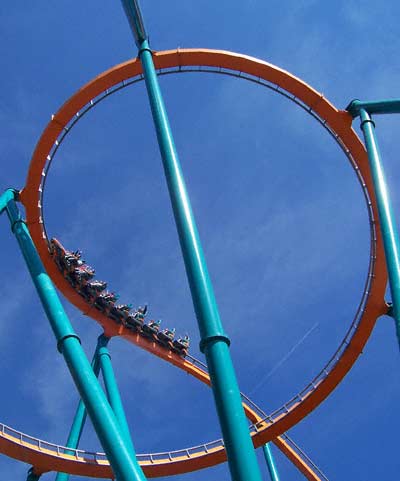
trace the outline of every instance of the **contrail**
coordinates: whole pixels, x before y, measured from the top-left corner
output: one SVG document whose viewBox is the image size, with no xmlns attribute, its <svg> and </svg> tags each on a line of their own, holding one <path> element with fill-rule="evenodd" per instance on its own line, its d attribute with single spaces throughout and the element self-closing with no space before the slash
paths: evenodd
<svg viewBox="0 0 400 481">
<path fill-rule="evenodd" d="M 305 340 L 316 328 L 319 324 L 318 320 L 303 336 L 288 352 L 269 372 L 259 383 L 257 386 L 250 391 L 250 394 L 254 394 L 254 392 L 258 389 L 277 371 L 289 358 L 293 353 Z"/>
</svg>

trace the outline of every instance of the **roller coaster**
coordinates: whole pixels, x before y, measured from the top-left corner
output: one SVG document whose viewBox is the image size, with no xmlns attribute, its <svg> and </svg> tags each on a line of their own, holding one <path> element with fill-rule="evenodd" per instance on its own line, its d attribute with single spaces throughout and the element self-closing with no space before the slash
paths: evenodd
<svg viewBox="0 0 400 481">
<path fill-rule="evenodd" d="M 81 420 L 77 412 L 67 445 L 59 445 L 30 436 L 0 423 L 0 452 L 31 465 L 27 480 L 34 481 L 49 471 L 57 472 L 59 481 L 71 474 L 124 481 L 174 475 L 202 469 L 227 461 L 233 481 L 261 480 L 254 448 L 263 447 L 272 481 L 280 479 L 268 443 L 278 447 L 307 479 L 317 481 L 328 479 L 286 432 L 325 400 L 351 369 L 362 351 L 379 317 L 388 313 L 394 318 L 400 340 L 400 299 L 397 287 L 400 283 L 398 239 L 371 115 L 400 112 L 400 100 L 370 102 L 354 101 L 344 110 L 337 109 L 320 93 L 290 73 L 262 60 L 232 52 L 206 49 L 180 49 L 157 52 L 151 50 L 138 3 L 134 0 L 124 0 L 123 5 L 138 48 L 138 57 L 105 71 L 81 88 L 53 115 L 38 142 L 29 167 L 25 186 L 21 189 L 8 189 L 0 198 L 0 211 L 7 214 L 57 340 L 57 347 L 64 357 L 81 397 Z M 229 353 L 230 340 L 223 330 L 172 135 L 158 82 L 160 76 L 180 75 L 193 72 L 236 77 L 263 87 L 286 98 L 311 116 L 335 141 L 353 169 L 364 197 L 369 219 L 370 249 L 368 273 L 357 311 L 345 337 L 321 371 L 299 393 L 273 412 L 266 412 L 239 391 Z M 43 198 L 49 172 L 65 139 L 83 117 L 105 99 L 141 80 L 145 82 L 151 107 L 201 337 L 200 348 L 206 359 L 206 364 L 191 355 L 189 337 L 176 334 L 172 325 L 166 328 L 157 321 L 146 319 L 147 307 L 117 303 L 117 295 L 107 290 L 108 282 L 95 279 L 95 270 L 83 261 L 81 252 L 68 249 L 76 246 L 64 246 L 60 240 L 47 236 Z M 212 387 L 223 438 L 176 450 L 136 455 L 126 422 L 107 349 L 108 341 L 116 335 Z M 54 284 L 70 303 L 101 326 L 103 333 L 99 338 L 92 364 L 87 360 L 58 298 Z M 87 451 L 77 447 L 83 428 L 82 412 L 89 414 L 105 453 Z M 365 145 L 352 128 L 352 121 L 360 116 Z M 392 296 L 391 303 L 384 301 L 388 278 Z M 106 389 L 105 394 L 96 379 L 101 369 Z M 24 207 L 26 219 L 21 212 L 18 203 Z"/>
</svg>

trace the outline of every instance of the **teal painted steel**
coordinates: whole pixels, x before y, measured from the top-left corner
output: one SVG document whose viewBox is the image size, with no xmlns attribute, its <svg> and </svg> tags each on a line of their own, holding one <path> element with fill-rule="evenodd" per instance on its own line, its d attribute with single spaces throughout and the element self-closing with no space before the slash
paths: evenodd
<svg viewBox="0 0 400 481">
<path fill-rule="evenodd" d="M 212 387 L 232 477 L 236 481 L 261 481 L 261 475 L 242 405 L 238 386 L 229 351 L 230 342 L 222 327 L 218 309 L 186 187 L 157 77 L 149 44 L 146 37 L 140 42 L 141 33 L 134 30 L 141 17 L 140 12 L 136 1 L 122 0 L 126 11 L 129 11 L 128 19 L 137 44 L 160 150 L 187 274 L 201 337 L 201 349 L 204 353 L 208 364 Z"/>
<path fill-rule="evenodd" d="M 28 471 L 27 476 L 27 480 L 25 481 L 37 481 L 39 480 L 41 475 L 38 475 L 33 472 L 33 468 L 30 468 Z"/>
<path fill-rule="evenodd" d="M 71 428 L 69 434 L 66 445 L 66 447 L 77 449 L 78 447 L 85 423 L 87 415 L 87 412 L 84 404 L 82 400 L 80 400 L 77 407 Z M 98 377 L 100 368 L 99 363 L 98 357 L 99 341 L 98 341 L 93 357 L 91 365 L 94 373 L 96 377 Z M 70 475 L 66 473 L 58 472 L 55 481 L 68 481 Z M 66 450 L 65 453 L 68 454 L 73 454 L 73 451 Z"/>
<path fill-rule="evenodd" d="M 272 481 L 280 481 L 280 480 L 277 468 L 274 459 L 271 449 L 270 444 L 268 443 L 264 445 L 263 444 L 263 449 L 264 455 L 267 465 L 271 480 Z"/>
<path fill-rule="evenodd" d="M 392 208 L 388 189 L 377 140 L 375 132 L 375 126 L 369 114 L 362 108 L 360 112 L 361 126 L 364 136 L 367 151 L 370 164 L 378 210 L 380 226 L 383 240 L 391 294 L 393 304 L 392 309 L 392 315 L 395 320 L 396 330 L 399 346 L 400 348 L 400 248 L 399 237 L 394 214 Z"/>
<path fill-rule="evenodd" d="M 13 189 L 7 189 L 0 197 L 0 214 L 2 214 L 5 209 L 6 209 L 7 205 L 10 201 L 15 199 L 18 195 L 18 191 L 17 191 Z"/>
<path fill-rule="evenodd" d="M 14 200 L 10 199 L 7 203 L 6 210 L 11 223 L 12 230 L 16 237 L 57 341 L 58 350 L 62 353 L 93 424 L 101 443 L 115 474 L 119 481 L 142 481 L 146 479 L 136 459 L 132 455 L 113 412 L 86 356 L 80 344 L 80 340 L 74 331 L 59 299 L 57 293 L 51 280 L 45 271 L 25 223 Z"/>
<path fill-rule="evenodd" d="M 111 357 L 107 345 L 110 339 L 103 335 L 99 337 L 99 344 L 98 357 L 101 370 L 108 399 L 121 428 L 127 444 L 130 448 L 133 455 L 136 455 L 132 441 L 131 436 L 126 418 L 114 372 L 111 361 Z"/>
<path fill-rule="evenodd" d="M 249 433 L 248 423 L 244 414 L 236 378 L 227 343 L 215 337 L 204 344 L 207 364 L 218 415 L 228 459 L 231 476 L 234 481 L 261 480 L 261 476 L 253 445 Z"/>
<path fill-rule="evenodd" d="M 79 444 L 79 442 L 87 416 L 87 412 L 84 404 L 82 400 L 80 400 L 77 407 L 74 418 L 66 445 L 66 447 L 77 449 Z M 58 472 L 56 476 L 55 481 L 66 481 L 70 478 L 68 473 Z M 73 454 L 73 451 L 65 450 L 64 454 Z"/>
<path fill-rule="evenodd" d="M 140 46 L 143 41 L 148 39 L 147 33 L 146 33 L 143 20 L 141 14 L 140 8 L 138 0 L 121 0 L 132 32 L 134 36 L 137 47 L 140 48 Z"/>
<path fill-rule="evenodd" d="M 361 110 L 364 110 L 370 114 L 389 114 L 400 113 L 400 99 L 391 99 L 365 102 L 355 99 L 350 103 L 346 109 L 353 117 L 357 117 L 360 113 Z"/>
<path fill-rule="evenodd" d="M 166 111 L 154 66 L 152 57 L 148 42 L 143 41 L 140 56 L 144 72 L 144 76 L 148 93 L 159 145 L 175 218 L 187 273 L 202 339 L 219 336 L 224 342 L 229 342 L 222 326 L 214 294 L 190 203 Z"/>
</svg>

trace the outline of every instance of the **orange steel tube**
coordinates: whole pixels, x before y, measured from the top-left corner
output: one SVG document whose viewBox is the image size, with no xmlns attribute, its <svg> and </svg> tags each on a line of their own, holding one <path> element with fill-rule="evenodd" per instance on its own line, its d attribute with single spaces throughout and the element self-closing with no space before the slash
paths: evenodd
<svg viewBox="0 0 400 481">
<path fill-rule="evenodd" d="M 353 336 L 333 368 L 314 390 L 301 399 L 271 424 L 264 423 L 253 437 L 254 446 L 258 447 L 272 440 L 301 420 L 321 403 L 333 390 L 348 372 L 360 354 L 373 328 L 376 319 L 387 311 L 384 299 L 387 277 L 376 205 L 366 151 L 361 141 L 351 127 L 351 117 L 348 112 L 338 110 L 319 93 L 302 81 L 282 69 L 254 58 L 234 53 L 215 50 L 177 50 L 154 53 L 155 68 L 168 68 L 178 66 L 206 66 L 230 69 L 256 76 L 277 85 L 282 89 L 295 96 L 312 109 L 340 138 L 345 150 L 351 155 L 362 178 L 362 183 L 368 195 L 372 210 L 371 231 L 377 238 L 372 244 L 372 255 L 374 259 L 374 271 L 363 313 Z M 44 233 L 40 201 L 40 192 L 42 176 L 50 150 L 64 128 L 77 112 L 107 89 L 129 78 L 139 75 L 141 71 L 140 61 L 134 59 L 116 66 L 103 73 L 87 84 L 68 100 L 54 116 L 44 131 L 36 147 L 28 173 L 26 185 L 21 194 L 21 199 L 26 208 L 27 220 L 34 241 L 49 274 L 57 286 L 69 300 L 85 314 L 90 316 L 102 325 L 107 336 L 122 335 L 135 344 L 184 369 L 200 379 L 204 376 L 189 366 L 188 362 L 137 336 L 126 331 L 95 309 L 90 307 L 72 288 L 62 276 L 49 254 L 47 240 Z M 164 474 L 182 472 L 212 465 L 224 460 L 224 453 L 217 450 L 202 457 L 173 462 L 174 468 L 163 467 L 159 472 Z"/>
</svg>

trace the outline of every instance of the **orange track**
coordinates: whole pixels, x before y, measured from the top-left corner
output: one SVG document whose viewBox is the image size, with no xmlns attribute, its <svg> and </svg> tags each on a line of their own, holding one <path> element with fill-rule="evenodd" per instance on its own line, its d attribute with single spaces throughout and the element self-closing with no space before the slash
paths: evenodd
<svg viewBox="0 0 400 481">
<path fill-rule="evenodd" d="M 3 432 L 0 435 L 0 452 L 35 466 L 35 472 L 39 474 L 51 471 L 66 472 L 77 475 L 104 478 L 112 478 L 113 474 L 110 466 L 104 455 L 94 456 L 83 451 L 72 454 L 64 454 L 63 449 L 54 445 L 50 446 L 44 441 L 39 447 L 38 440 L 25 435 L 19 437 L 17 433 Z M 145 473 L 146 477 L 154 477 L 167 476 L 202 469 L 226 461 L 226 456 L 224 448 L 220 442 L 211 447 L 207 448 L 207 452 L 203 449 L 189 453 L 184 450 L 175 453 L 166 453 L 162 456 L 157 456 L 153 459 L 140 460 L 143 455 L 138 455 L 139 462 Z M 285 439 L 278 437 L 272 441 L 304 475 L 309 481 L 322 481 L 319 476 Z M 190 363 L 186 362 L 188 372 L 209 385 L 210 381 L 208 374 Z M 255 423 L 259 422 L 263 424 L 262 417 L 258 414 L 247 404 L 243 403 L 244 410 L 248 419 Z M 177 356 L 171 352 L 171 356 Z"/>
<path fill-rule="evenodd" d="M 275 416 L 272 422 L 261 422 L 257 415 L 246 407 L 246 413 L 253 422 L 259 422 L 253 436 L 254 445 L 258 447 L 272 440 L 292 459 L 307 478 L 315 480 L 319 478 L 307 472 L 303 464 L 296 461 L 283 441 L 276 438 L 301 420 L 321 403 L 334 389 L 350 369 L 362 351 L 377 318 L 386 312 L 384 297 L 387 277 L 376 206 L 366 152 L 363 145 L 351 126 L 352 118 L 347 112 L 336 109 L 319 93 L 303 82 L 287 72 L 260 60 L 230 52 L 210 50 L 177 50 L 154 53 L 155 68 L 164 69 L 175 67 L 204 66 L 220 68 L 248 74 L 272 83 L 300 100 L 321 118 L 340 140 L 341 145 L 351 159 L 358 174 L 367 199 L 371 228 L 371 247 L 372 267 L 369 274 L 371 278 L 363 311 L 358 324 L 336 362 L 323 379 L 319 381 L 302 397 Z M 141 66 L 137 58 L 114 67 L 98 76 L 82 88 L 66 102 L 54 116 L 44 131 L 35 149 L 28 173 L 26 185 L 21 194 L 21 200 L 26 209 L 27 221 L 32 237 L 47 271 L 58 288 L 62 291 L 66 298 L 85 314 L 90 316 L 102 325 L 108 336 L 121 335 L 132 342 L 188 372 L 204 382 L 209 383 L 208 375 L 189 362 L 126 330 L 87 304 L 81 296 L 75 292 L 58 270 L 49 253 L 47 239 L 44 231 L 41 210 L 41 194 L 46 164 L 53 147 L 65 128 L 78 112 L 107 89 L 141 74 Z M 17 450 L 16 446 L 0 436 L 0 451 L 20 459 L 26 456 L 30 463 L 43 470 L 54 469 L 79 474 L 96 476 L 110 468 L 96 463 L 89 465 L 76 459 L 67 461 L 65 455 L 49 468 L 48 454 L 42 453 L 33 454 L 29 446 Z M 151 477 L 185 472 L 213 465 L 225 460 L 224 448 L 215 448 L 198 456 L 178 458 L 162 463 L 156 461 L 144 466 L 146 474 Z"/>
</svg>

